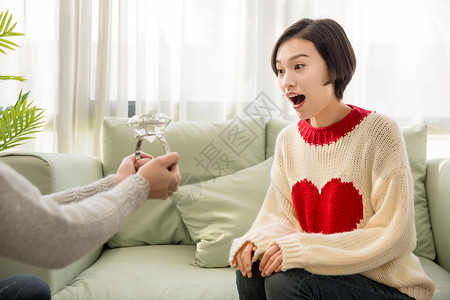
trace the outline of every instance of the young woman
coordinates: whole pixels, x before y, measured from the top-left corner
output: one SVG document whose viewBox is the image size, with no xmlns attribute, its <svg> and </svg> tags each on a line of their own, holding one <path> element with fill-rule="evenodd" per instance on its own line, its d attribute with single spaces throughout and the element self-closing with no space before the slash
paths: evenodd
<svg viewBox="0 0 450 300">
<path fill-rule="evenodd" d="M 424 272 L 418 259 L 413 253 L 416 241 L 413 212 L 413 183 L 401 132 L 394 121 L 380 114 L 347 104 L 342 101 L 345 88 L 352 78 L 356 65 L 355 55 L 344 31 L 338 23 L 329 19 L 302 19 L 286 29 L 275 45 L 272 55 L 272 67 L 277 77 L 280 88 L 298 115 L 299 122 L 285 128 L 278 136 L 271 175 L 272 181 L 263 205 L 249 232 L 234 241 L 230 253 L 230 262 L 235 269 L 238 291 L 241 299 L 430 299 L 434 291 L 434 285 Z"/>
</svg>

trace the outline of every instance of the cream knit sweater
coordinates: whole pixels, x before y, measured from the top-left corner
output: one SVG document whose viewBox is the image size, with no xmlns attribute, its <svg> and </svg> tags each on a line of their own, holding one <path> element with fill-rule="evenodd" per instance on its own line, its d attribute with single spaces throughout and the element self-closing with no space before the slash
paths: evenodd
<svg viewBox="0 0 450 300">
<path fill-rule="evenodd" d="M 249 240 L 258 247 L 253 260 L 258 260 L 271 245 L 278 244 L 283 254 L 282 271 L 294 268 L 303 268 L 312 273 L 330 275 L 361 274 L 378 282 L 394 287 L 416 299 L 430 299 L 434 291 L 434 285 L 424 272 L 418 258 L 412 253 L 416 243 L 416 233 L 414 223 L 413 184 L 402 135 L 396 123 L 383 115 L 352 106 L 352 110 L 344 119 L 326 128 L 314 128 L 307 122 L 302 120 L 285 128 L 278 136 L 272 173 L 272 181 L 262 207 L 251 229 L 242 237 L 234 240 L 230 252 L 230 262 L 243 244 Z"/>
</svg>

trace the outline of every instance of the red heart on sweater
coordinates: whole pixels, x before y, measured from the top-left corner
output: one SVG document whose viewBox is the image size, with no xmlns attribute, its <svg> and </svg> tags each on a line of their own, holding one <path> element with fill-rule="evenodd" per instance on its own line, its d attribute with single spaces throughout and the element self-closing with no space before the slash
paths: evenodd
<svg viewBox="0 0 450 300">
<path fill-rule="evenodd" d="M 330 234 L 350 231 L 354 230 L 363 218 L 363 208 L 362 197 L 351 182 L 343 182 L 339 179 L 333 178 L 324 185 L 320 192 L 316 186 L 310 181 L 305 179 L 294 184 L 292 188 L 292 198 L 299 222 L 303 230 L 308 233 L 317 233 Z"/>
</svg>

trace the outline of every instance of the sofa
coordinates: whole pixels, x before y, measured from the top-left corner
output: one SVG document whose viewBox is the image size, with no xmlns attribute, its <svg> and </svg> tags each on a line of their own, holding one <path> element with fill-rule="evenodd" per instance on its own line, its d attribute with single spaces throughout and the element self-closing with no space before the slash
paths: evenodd
<svg viewBox="0 0 450 300">
<path fill-rule="evenodd" d="M 276 136 L 290 121 L 257 117 L 232 119 L 221 123 L 201 122 L 175 122 L 166 127 L 165 136 L 172 150 L 180 153 L 180 169 L 182 180 L 179 190 L 167 200 L 149 200 L 130 217 L 120 231 L 103 246 L 93 250 L 82 258 L 61 269 L 42 269 L 0 257 L 0 278 L 22 273 L 30 273 L 41 277 L 49 283 L 54 299 L 238 299 L 234 270 L 228 266 L 228 252 L 232 239 L 241 235 L 247 231 L 259 210 L 270 182 L 270 170 L 273 159 Z M 436 289 L 433 299 L 450 299 L 450 158 L 426 160 L 427 126 L 417 125 L 402 129 L 414 180 L 415 221 L 417 232 L 417 246 L 414 253 L 419 257 L 425 271 L 435 283 Z M 3 152 L 0 159 L 21 173 L 46 194 L 89 183 L 115 172 L 123 157 L 133 152 L 136 144 L 136 138 L 126 125 L 127 119 L 109 117 L 102 122 L 101 157 L 92 157 L 55 153 Z M 158 140 L 152 143 L 144 141 L 141 149 L 155 156 L 163 154 L 163 149 Z"/>
</svg>

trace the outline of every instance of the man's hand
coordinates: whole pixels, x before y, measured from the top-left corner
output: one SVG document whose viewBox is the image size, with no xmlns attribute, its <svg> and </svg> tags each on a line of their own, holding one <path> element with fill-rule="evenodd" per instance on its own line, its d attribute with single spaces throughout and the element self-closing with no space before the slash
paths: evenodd
<svg viewBox="0 0 450 300">
<path fill-rule="evenodd" d="M 181 181 L 181 177 L 178 165 L 179 157 L 178 153 L 173 152 L 165 155 L 154 158 L 138 168 L 137 174 L 145 178 L 149 182 L 150 188 L 149 198 L 166 199 L 174 193 L 178 188 L 178 186 Z"/>
<path fill-rule="evenodd" d="M 259 265 L 259 269 L 261 272 L 261 276 L 263 277 L 270 276 L 273 272 L 277 273 L 281 271 L 282 267 L 283 260 L 282 251 L 276 243 L 275 245 L 271 246 L 264 254 Z"/>
<path fill-rule="evenodd" d="M 253 254 L 257 249 L 257 248 L 254 244 L 250 242 L 246 242 L 237 252 L 232 262 L 232 266 L 235 268 L 237 267 L 239 268 L 242 275 L 242 276 L 250 278 L 252 277 L 252 260 Z"/>
</svg>

